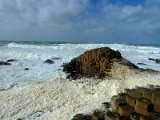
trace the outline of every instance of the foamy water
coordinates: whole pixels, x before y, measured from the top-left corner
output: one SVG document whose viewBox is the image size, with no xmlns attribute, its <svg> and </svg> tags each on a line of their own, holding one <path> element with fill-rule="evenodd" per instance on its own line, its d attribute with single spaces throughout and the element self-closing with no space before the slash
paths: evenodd
<svg viewBox="0 0 160 120">
<path fill-rule="evenodd" d="M 75 114 L 80 113 L 90 113 L 96 109 L 102 109 L 101 103 L 104 102 L 109 101 L 112 96 L 124 91 L 125 88 L 134 88 L 137 86 L 146 86 L 149 84 L 156 85 L 160 85 L 160 75 L 147 74 L 143 73 L 145 74 L 140 74 L 129 76 L 129 78 L 125 80 L 110 79 L 100 80 L 87 79 L 83 79 L 75 81 L 71 81 L 64 79 L 54 79 L 50 81 L 42 82 L 37 82 L 29 84 L 23 85 L 16 85 L 11 88 L 6 90 L 0 91 L 0 119 L 5 120 L 15 120 L 19 118 L 26 120 L 70 120 Z"/>
<path fill-rule="evenodd" d="M 160 71 L 160 64 L 157 64 L 153 61 L 149 61 L 148 58 L 160 58 L 160 48 L 151 46 L 132 46 L 120 44 L 32 44 L 8 43 L 0 46 L 0 60 L 16 59 L 19 61 L 14 61 L 11 66 L 0 66 L 0 119 L 5 120 L 15 120 L 19 118 L 26 120 L 68 120 L 72 118 L 75 114 L 84 112 L 85 113 L 92 112 L 94 109 L 101 108 L 101 103 L 110 100 L 111 96 L 123 91 L 126 88 L 133 88 L 137 86 L 145 86 L 149 84 L 156 85 L 160 85 L 160 74 L 143 73 L 127 76 L 125 80 L 109 79 L 102 80 L 94 79 L 82 79 L 75 81 L 71 81 L 64 79 L 67 76 L 62 71 L 61 65 L 64 63 L 69 62 L 72 58 L 77 56 L 89 49 L 107 46 L 112 48 L 121 52 L 122 56 L 126 58 L 137 65 L 137 63 L 143 63 L 148 65 L 142 65 L 138 67 L 155 69 Z M 46 64 L 43 62 L 47 59 L 51 59 L 56 62 L 53 64 Z M 29 68 L 29 70 L 24 70 L 25 68 Z M 18 83 L 15 85 L 11 83 Z"/>
<path fill-rule="evenodd" d="M 84 52 L 84 51 L 95 48 L 107 46 L 113 48 L 111 49 L 117 50 L 121 52 L 122 56 L 126 58 L 140 67 L 144 68 L 148 68 L 160 71 L 160 64 L 157 64 L 153 61 L 149 61 L 148 58 L 160 58 L 160 49 L 159 47 L 149 46 L 138 46 L 119 44 L 52 44 L 35 44 L 29 43 L 31 44 L 25 43 L 12 43 L 14 42 L 10 43 L 4 44 L 0 46 L 0 61 L 2 60 L 15 59 L 19 61 L 14 61 L 11 66 L 0 66 L 0 86 L 13 83 L 21 83 L 35 81 L 40 80 L 44 81 L 52 78 L 57 79 L 66 77 L 66 74 L 62 72 L 62 67 L 60 66 L 64 63 L 69 62 L 72 58 L 77 56 Z M 51 59 L 55 61 L 55 64 L 46 64 L 43 62 L 47 59 Z M 144 63 L 148 65 L 139 65 L 136 63 Z M 24 70 L 25 68 L 29 68 L 29 70 Z"/>
</svg>

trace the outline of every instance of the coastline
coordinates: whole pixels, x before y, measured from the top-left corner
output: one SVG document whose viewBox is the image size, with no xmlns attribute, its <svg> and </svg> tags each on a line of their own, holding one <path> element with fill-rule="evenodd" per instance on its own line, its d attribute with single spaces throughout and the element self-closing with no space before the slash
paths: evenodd
<svg viewBox="0 0 160 120">
<path fill-rule="evenodd" d="M 159 58 L 159 53 L 160 49 L 154 46 L 155 47 L 147 46 L 139 46 L 120 44 L 55 44 L 57 45 L 49 44 L 51 45 L 34 44 L 30 43 L 26 44 L 22 44 L 15 42 L 16 43 L 13 42 L 0 46 L 0 61 L 6 61 L 10 59 L 14 59 L 18 61 L 10 62 L 13 65 L 7 66 L 0 66 L 0 73 L 1 79 L 0 86 L 3 86 L 10 83 L 29 82 L 40 80 L 47 80 L 53 78 L 57 79 L 66 78 L 66 74 L 62 71 L 62 67 L 63 63 L 65 63 L 69 62 L 72 58 L 76 57 L 81 54 L 87 50 L 106 46 L 119 51 L 121 52 L 122 56 L 136 65 L 141 68 L 147 69 L 151 69 L 160 71 L 160 65 L 153 61 L 147 59 L 150 58 L 156 59 Z M 52 60 L 56 63 L 54 64 L 44 64 L 44 62 L 48 59 Z M 54 58 L 59 58 L 59 60 L 58 60 Z M 30 70 L 25 70 L 27 68 Z M 142 64 L 137 64 L 140 63 Z"/>
<path fill-rule="evenodd" d="M 51 46 L 27 45 L 11 44 L 3 48 L 5 55 L 1 54 L 3 58 L 7 59 L 12 58 L 10 55 L 10 50 L 13 50 L 16 55 L 16 61 L 14 61 L 10 67 L 2 66 L 1 72 L 2 76 L 2 81 L 4 81 L 4 86 L 0 87 L 0 119 L 5 120 L 68 120 L 72 118 L 75 114 L 80 113 L 86 113 L 91 112 L 102 107 L 101 103 L 109 101 L 112 96 L 123 91 L 126 87 L 130 89 L 139 86 L 146 86 L 147 84 L 156 85 L 160 85 L 160 73 L 150 70 L 134 69 L 130 62 L 123 59 L 112 61 L 112 66 L 109 72 L 111 76 L 109 77 L 104 77 L 103 79 L 93 78 L 83 78 L 75 80 L 71 80 L 65 79 L 67 74 L 62 71 L 62 64 L 67 62 L 73 58 L 87 49 L 92 48 L 100 47 L 100 45 L 80 45 L 77 47 L 74 45 L 65 46 L 67 45 L 49 47 Z M 146 63 L 153 63 L 159 70 L 159 66 L 160 65 L 148 60 L 148 55 L 156 56 L 159 49 L 151 48 L 147 52 L 143 47 L 143 50 L 136 51 L 137 47 L 135 46 L 130 48 L 128 52 L 124 51 L 130 46 L 118 45 L 122 53 L 122 57 L 127 57 L 131 59 L 136 63 L 141 62 Z M 47 64 L 43 62 L 47 59 L 54 60 L 55 64 Z M 52 76 L 53 78 L 49 80 L 44 80 L 45 76 Z M 111 46 L 117 51 L 117 46 Z M 156 51 L 154 55 L 152 53 L 153 50 Z M 136 53 L 139 53 L 139 57 L 136 56 Z M 25 68 L 29 68 L 26 72 Z M 58 60 L 53 58 L 60 58 Z M 143 65 L 147 67 L 149 65 Z M 8 71 L 6 75 L 6 69 Z M 135 54 L 133 59 L 133 54 Z"/>
<path fill-rule="evenodd" d="M 21 0 L 1 0 L 0 3 L 0 90 L 0 120 L 160 120 L 160 21 L 159 13 L 160 9 L 160 0 L 82 0 L 26 0 L 25 2 Z"/>
<path fill-rule="evenodd" d="M 107 78 L 103 80 L 99 79 L 85 79 L 83 78 L 79 80 L 75 81 L 71 81 L 64 79 L 54 79 L 49 81 L 41 82 L 35 82 L 23 85 L 18 84 L 8 89 L 0 91 L 0 118 L 4 120 L 15 120 L 19 118 L 23 120 L 31 120 L 35 119 L 40 120 L 56 120 L 71 119 L 75 114 L 80 113 L 84 113 L 90 111 L 90 112 L 101 107 L 101 103 L 107 101 L 114 95 L 122 91 L 126 88 L 133 88 L 137 86 L 145 86 L 149 84 L 154 85 L 160 85 L 160 74 L 154 74 L 150 73 L 150 74 L 143 73 L 141 74 L 136 74 L 128 77 L 124 80 L 112 79 L 107 79 Z"/>
</svg>

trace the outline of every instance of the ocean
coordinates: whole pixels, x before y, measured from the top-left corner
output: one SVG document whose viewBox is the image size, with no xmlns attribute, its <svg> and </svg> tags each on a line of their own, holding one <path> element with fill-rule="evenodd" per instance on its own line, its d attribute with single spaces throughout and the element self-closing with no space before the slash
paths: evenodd
<svg viewBox="0 0 160 120">
<path fill-rule="evenodd" d="M 90 49 L 102 47 L 107 46 L 115 50 L 117 50 L 121 52 L 122 56 L 132 62 L 138 66 L 142 68 L 147 69 L 147 68 L 160 71 L 160 65 L 153 61 L 148 60 L 148 58 L 153 58 L 155 59 L 160 58 L 160 46 L 146 45 L 138 45 L 116 44 L 94 44 L 86 43 L 88 44 L 80 43 L 62 43 L 40 42 L 0 42 L 0 61 L 5 61 L 11 59 L 15 59 L 18 61 L 14 61 L 10 63 L 13 65 L 7 66 L 0 66 L 0 86 L 3 86 L 9 84 L 23 83 L 27 83 L 35 81 L 46 81 L 52 79 L 66 78 L 66 74 L 62 71 L 62 67 L 63 63 L 69 62 L 71 59 L 81 54 L 85 51 Z M 43 62 L 48 59 L 52 59 L 55 63 L 53 64 L 47 64 Z M 30 70 L 25 70 L 25 68 L 27 68 Z M 142 63 L 144 64 L 139 64 Z"/>
</svg>

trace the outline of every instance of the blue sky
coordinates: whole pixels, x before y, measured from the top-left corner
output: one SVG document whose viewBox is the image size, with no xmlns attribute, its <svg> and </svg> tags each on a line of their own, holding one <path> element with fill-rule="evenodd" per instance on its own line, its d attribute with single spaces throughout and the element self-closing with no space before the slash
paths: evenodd
<svg viewBox="0 0 160 120">
<path fill-rule="evenodd" d="M 109 0 L 109 3 L 115 4 L 120 3 L 126 5 L 133 5 L 144 4 L 145 2 L 145 0 Z M 97 0 L 95 0 L 95 1 L 96 1 Z"/>
<path fill-rule="evenodd" d="M 44 41 L 75 42 L 110 43 L 117 43 L 140 44 L 160 44 L 160 17 L 159 13 L 160 9 L 160 0 L 22 0 L 0 0 L 0 40 L 15 40 L 19 41 L 23 40 L 30 41 Z"/>
</svg>

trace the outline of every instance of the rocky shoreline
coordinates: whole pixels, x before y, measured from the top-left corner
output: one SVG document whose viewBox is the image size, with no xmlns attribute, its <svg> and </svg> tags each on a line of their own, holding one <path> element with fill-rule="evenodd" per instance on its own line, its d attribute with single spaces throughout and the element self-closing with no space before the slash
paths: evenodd
<svg viewBox="0 0 160 120">
<path fill-rule="evenodd" d="M 63 71 L 67 74 L 67 78 L 72 79 L 78 79 L 82 77 L 86 77 L 91 78 L 95 77 L 100 78 L 110 77 L 118 79 L 125 79 L 126 76 L 134 74 L 139 74 L 142 72 L 146 72 L 146 74 L 151 73 L 151 72 L 156 74 L 160 72 L 148 69 L 144 69 L 140 68 L 126 59 L 122 57 L 120 52 L 118 51 L 116 51 L 108 47 L 101 47 L 103 48 L 98 48 L 89 50 L 77 57 L 72 59 L 69 63 L 65 63 L 63 66 Z"/>
<path fill-rule="evenodd" d="M 160 118 L 160 86 L 156 86 L 150 85 L 147 87 L 137 87 L 133 89 L 125 89 L 123 93 L 119 93 L 116 95 L 112 96 L 110 103 L 106 102 L 102 103 L 104 107 L 104 109 L 95 110 L 92 114 L 85 114 L 79 113 L 81 114 L 77 114 L 70 120 L 159 120 Z"/>
<path fill-rule="evenodd" d="M 94 120 L 98 120 L 97 115 L 101 114 L 104 118 L 104 112 L 100 103 L 104 102 L 103 103 L 106 109 L 105 112 L 110 110 L 108 103 L 110 99 L 114 95 L 119 96 L 119 93 L 124 93 L 123 91 L 127 88 L 131 90 L 138 85 L 145 86 L 149 84 L 156 85 L 160 85 L 160 76 L 159 72 L 147 69 L 145 70 L 138 67 L 121 56 L 120 52 L 105 47 L 88 51 L 76 58 L 72 59 L 70 63 L 64 64 L 64 70 L 67 74 L 69 79 L 53 79 L 49 81 L 41 82 L 35 82 L 27 84 L 15 84 L 8 87 L 4 87 L 0 88 L 0 119 L 5 120 L 61 120 L 71 120 L 75 114 L 80 113 L 95 113 L 87 115 L 85 119 L 79 119 L 81 120 L 90 119 L 94 116 Z M 113 111 L 109 111 L 107 115 L 114 115 Z M 95 109 L 99 109 L 101 111 L 95 111 Z M 79 114 L 78 116 L 83 116 L 83 114 Z M 113 109 L 112 105 L 110 101 L 112 110 Z M 76 116 L 73 118 L 77 120 Z M 126 92 L 127 96 L 129 94 Z M 115 97 L 116 99 L 120 98 Z"/>
</svg>

